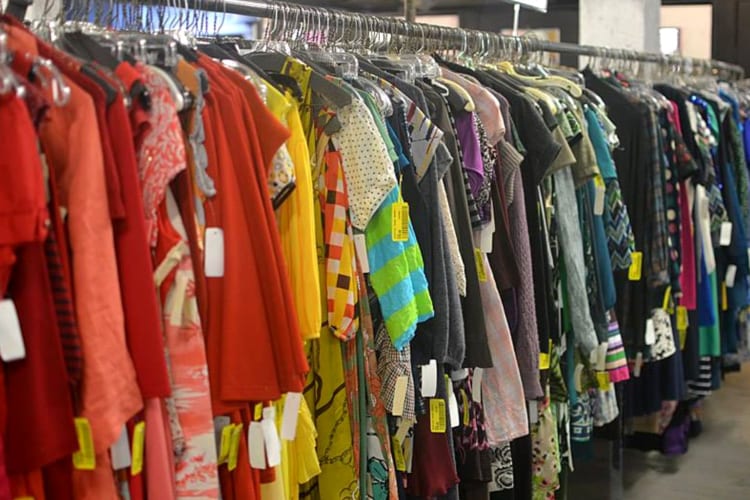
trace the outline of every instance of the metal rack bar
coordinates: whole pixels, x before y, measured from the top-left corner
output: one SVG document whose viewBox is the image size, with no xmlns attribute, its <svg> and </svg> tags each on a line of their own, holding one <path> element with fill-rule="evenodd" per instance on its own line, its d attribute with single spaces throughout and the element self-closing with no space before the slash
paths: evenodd
<svg viewBox="0 0 750 500">
<path fill-rule="evenodd" d="M 551 42 L 530 38 L 507 36 L 490 32 L 459 28 L 451 28 L 419 23 L 408 22 L 398 18 L 356 13 L 341 10 L 281 2 L 269 2 L 262 0 L 185 0 L 185 5 L 194 9 L 228 13 L 276 20 L 292 18 L 297 21 L 303 16 L 317 16 L 336 23 L 346 29 L 361 29 L 364 25 L 368 31 L 410 37 L 419 37 L 425 40 L 440 40 L 450 48 L 461 49 L 485 47 L 487 43 L 502 47 L 520 45 L 525 53 L 536 52 L 546 52 L 671 65 L 681 67 L 701 67 L 714 72 L 725 72 L 742 79 L 745 70 L 737 65 L 720 61 L 659 54 L 623 49 L 556 42 Z"/>
</svg>

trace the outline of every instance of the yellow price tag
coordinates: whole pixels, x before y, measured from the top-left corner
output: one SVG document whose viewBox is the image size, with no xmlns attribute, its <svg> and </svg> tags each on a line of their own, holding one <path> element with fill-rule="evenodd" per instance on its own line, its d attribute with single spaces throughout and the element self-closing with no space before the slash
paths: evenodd
<svg viewBox="0 0 750 500">
<path fill-rule="evenodd" d="M 631 265 L 629 269 L 628 276 L 629 280 L 634 281 L 639 281 L 642 275 L 643 253 L 637 251 L 631 253 Z"/>
<path fill-rule="evenodd" d="M 671 286 L 672 285 L 668 286 L 665 292 L 663 300 L 663 305 L 662 309 L 670 314 L 672 314 L 673 311 L 671 297 L 671 290 L 672 292 Z"/>
<path fill-rule="evenodd" d="M 242 433 L 243 427 L 243 423 L 234 424 L 232 431 L 229 453 L 227 461 L 227 466 L 229 471 L 233 471 L 237 467 L 238 461 L 238 457 L 240 444 L 240 440 Z"/>
<path fill-rule="evenodd" d="M 539 369 L 542 370 L 548 370 L 550 367 L 550 353 L 540 352 L 539 355 Z"/>
<path fill-rule="evenodd" d="M 393 452 L 396 470 L 403 472 L 406 472 L 406 462 L 404 457 L 402 444 L 400 442 L 397 437 L 394 436 L 392 439 Z"/>
<path fill-rule="evenodd" d="M 484 260 L 482 251 L 479 248 L 475 248 L 474 251 L 475 259 L 475 263 L 479 280 L 481 282 L 487 282 L 487 276 L 484 264 Z"/>
<path fill-rule="evenodd" d="M 94 470 L 96 466 L 96 458 L 90 424 L 87 418 L 81 417 L 74 418 L 74 424 L 76 431 L 79 446 L 79 450 L 72 455 L 74 468 L 80 470 Z"/>
<path fill-rule="evenodd" d="M 262 419 L 263 403 L 257 403 L 254 408 L 254 419 L 255 421 L 259 421 Z"/>
<path fill-rule="evenodd" d="M 463 426 L 468 426 L 470 423 L 470 410 L 468 401 L 468 397 L 463 387 L 460 391 L 462 401 L 462 405 L 463 415 L 462 420 Z"/>
<path fill-rule="evenodd" d="M 408 203 L 401 201 L 393 203 L 392 210 L 392 240 L 398 242 L 404 242 L 408 241 L 409 235 L 409 207 Z"/>
<path fill-rule="evenodd" d="M 133 438 L 131 454 L 132 455 L 131 466 L 131 475 L 135 476 L 141 473 L 143 469 L 145 442 L 145 422 L 142 421 L 135 424 L 133 431 Z"/>
<path fill-rule="evenodd" d="M 222 428 L 220 440 L 220 447 L 219 454 L 217 462 L 219 466 L 220 465 L 227 463 L 230 451 L 232 436 L 234 425 L 230 423 Z"/>
<path fill-rule="evenodd" d="M 446 423 L 446 407 L 444 399 L 435 398 L 430 400 L 430 428 L 432 433 L 445 433 L 447 428 Z"/>
<path fill-rule="evenodd" d="M 678 330 L 680 346 L 681 351 L 685 349 L 687 333 L 687 330 Z"/>
<path fill-rule="evenodd" d="M 728 309 L 728 302 L 727 287 L 726 283 L 722 281 L 721 286 L 721 310 L 723 311 L 727 311 Z"/>
<path fill-rule="evenodd" d="M 609 373 L 605 371 L 606 372 L 596 372 L 596 376 L 599 389 L 604 390 L 609 390 L 611 384 Z"/>
<path fill-rule="evenodd" d="M 683 331 L 688 329 L 689 324 L 687 307 L 683 306 L 678 306 L 676 310 L 676 326 L 679 331 Z"/>
</svg>

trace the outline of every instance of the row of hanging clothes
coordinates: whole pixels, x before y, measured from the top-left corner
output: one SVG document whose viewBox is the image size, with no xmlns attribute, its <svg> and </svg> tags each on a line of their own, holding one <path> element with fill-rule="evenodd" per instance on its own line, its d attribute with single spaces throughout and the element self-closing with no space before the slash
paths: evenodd
<svg viewBox="0 0 750 500">
<path fill-rule="evenodd" d="M 595 57 L 584 73 L 529 61 L 535 42 L 280 4 L 257 43 L 206 35 L 212 23 L 200 12 L 141 15 L 137 8 L 95 10 L 72 3 L 67 22 L 0 17 L 0 176 L 0 353 L 2 360 L 0 499 L 226 498 L 231 499 L 433 498 L 491 499 L 564 498 L 575 461 L 590 456 L 594 432 L 607 436 L 625 420 L 630 445 L 673 453 L 686 450 L 687 434 L 699 432 L 700 401 L 719 385 L 719 373 L 736 365 L 745 342 L 750 204 L 747 164 L 747 87 L 684 66 L 647 77 L 648 67 Z"/>
</svg>

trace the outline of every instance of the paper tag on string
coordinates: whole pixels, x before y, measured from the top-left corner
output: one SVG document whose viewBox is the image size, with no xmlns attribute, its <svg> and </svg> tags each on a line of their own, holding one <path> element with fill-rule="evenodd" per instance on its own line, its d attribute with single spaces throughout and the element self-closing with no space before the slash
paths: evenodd
<svg viewBox="0 0 750 500">
<path fill-rule="evenodd" d="M 485 267 L 484 262 L 484 255 L 478 247 L 474 249 L 475 262 L 478 278 L 480 282 L 487 282 L 487 276 Z"/>
<path fill-rule="evenodd" d="M 134 476 L 140 474 L 143 470 L 145 447 L 145 421 L 136 423 L 133 430 L 132 454 L 131 475 Z"/>
<path fill-rule="evenodd" d="M 727 287 L 726 283 L 722 281 L 721 286 L 721 310 L 723 311 L 727 311 L 728 309 L 728 296 Z"/>
<path fill-rule="evenodd" d="M 550 367 L 550 354 L 545 352 L 540 352 L 539 355 L 539 369 L 542 370 L 548 370 Z"/>
<path fill-rule="evenodd" d="M 537 424 L 539 419 L 538 410 L 538 404 L 536 400 L 528 400 L 528 410 L 529 420 L 531 425 Z"/>
<path fill-rule="evenodd" d="M 397 377 L 394 390 L 392 415 L 397 416 L 402 416 L 404 410 L 408 387 L 408 382 L 409 378 L 408 375 L 402 375 Z"/>
<path fill-rule="evenodd" d="M 263 419 L 261 423 L 263 430 L 264 440 L 266 452 L 267 463 L 269 467 L 275 467 L 281 463 L 281 446 L 278 433 L 275 422 L 275 408 L 271 406 L 263 409 Z"/>
<path fill-rule="evenodd" d="M 732 264 L 727 267 L 725 278 L 725 283 L 728 288 L 733 288 L 735 283 L 736 274 L 737 270 L 737 265 Z"/>
<path fill-rule="evenodd" d="M 664 296 L 663 301 L 662 309 L 668 313 L 668 314 L 672 314 L 673 310 L 672 303 L 672 296 L 671 292 L 672 290 L 671 285 L 666 288 Z"/>
<path fill-rule="evenodd" d="M 732 222 L 723 222 L 721 225 L 719 244 L 725 247 L 731 245 L 732 235 L 732 229 L 733 227 Z"/>
<path fill-rule="evenodd" d="M 438 398 L 430 399 L 430 428 L 432 433 L 445 433 L 447 428 L 446 423 L 446 415 L 445 400 Z"/>
<path fill-rule="evenodd" d="M 96 467 L 96 458 L 90 424 L 87 418 L 77 416 L 74 420 L 74 424 L 78 441 L 79 449 L 72 456 L 74 468 L 80 470 L 94 470 Z"/>
<path fill-rule="evenodd" d="M 408 241 L 409 235 L 409 206 L 407 202 L 399 201 L 392 204 L 392 240 L 398 242 L 404 242 Z"/>
<path fill-rule="evenodd" d="M 204 273 L 207 278 L 220 277 L 224 277 L 224 234 L 222 228 L 214 227 L 208 227 L 205 231 L 204 254 Z"/>
<path fill-rule="evenodd" d="M 450 423 L 451 427 L 454 428 L 459 427 L 461 422 L 460 415 L 457 398 L 453 390 L 452 383 L 450 378 L 447 374 L 445 377 L 446 381 L 446 389 L 448 397 L 448 404 Z"/>
<path fill-rule="evenodd" d="M 644 340 L 645 344 L 650 346 L 654 344 L 656 341 L 655 327 L 653 319 L 649 318 L 646 322 L 645 333 Z"/>
<path fill-rule="evenodd" d="M 413 424 L 413 421 L 409 419 L 401 419 L 400 423 L 399 423 L 396 431 L 395 436 L 399 441 L 399 442 L 404 443 L 407 435 Z"/>
<path fill-rule="evenodd" d="M 396 470 L 403 472 L 406 472 L 406 463 L 403 451 L 403 447 L 400 441 L 396 437 L 392 437 L 392 444 L 394 459 Z"/>
<path fill-rule="evenodd" d="M 605 199 L 606 187 L 603 180 L 598 174 L 594 179 L 595 189 L 595 197 L 593 209 L 593 213 L 597 216 L 601 216 L 604 212 Z"/>
<path fill-rule="evenodd" d="M 249 423 L 248 432 L 248 449 L 250 465 L 253 469 L 266 470 L 266 455 L 263 429 L 261 422 L 253 421 Z"/>
<path fill-rule="evenodd" d="M 302 397 L 301 393 L 293 392 L 289 392 L 285 397 L 282 417 L 281 438 L 288 441 L 291 441 L 295 439 L 300 405 Z"/>
<path fill-rule="evenodd" d="M 605 372 L 597 372 L 596 375 L 598 387 L 601 390 L 605 391 L 609 390 L 610 384 L 610 377 L 608 372 L 604 371 Z"/>
<path fill-rule="evenodd" d="M 369 264 L 369 260 L 367 251 L 366 240 L 366 236 L 363 234 L 354 234 L 354 241 L 357 259 L 359 263 L 362 273 L 367 274 L 370 272 Z"/>
<path fill-rule="evenodd" d="M 482 395 L 481 391 L 483 374 L 483 368 L 475 368 L 472 375 L 472 400 L 477 403 L 481 404 L 482 400 Z"/>
<path fill-rule="evenodd" d="M 608 343 L 600 343 L 597 348 L 597 358 L 596 369 L 600 371 L 604 371 L 606 367 L 606 358 L 608 347 Z"/>
<path fill-rule="evenodd" d="M 9 299 L 0 300 L 0 357 L 4 362 L 9 362 L 25 358 L 26 351 L 19 320 L 13 300 Z"/>
<path fill-rule="evenodd" d="M 460 391 L 462 407 L 462 422 L 463 426 L 468 426 L 470 423 L 470 408 L 468 396 L 463 388 L 461 388 Z"/>
<path fill-rule="evenodd" d="M 423 398 L 431 398 L 436 395 L 438 374 L 437 371 L 437 362 L 435 359 L 431 359 L 428 365 L 421 365 L 421 390 L 420 392 Z"/>
<path fill-rule="evenodd" d="M 231 446 L 233 432 L 234 428 L 233 424 L 229 423 L 229 424 L 223 426 L 221 430 L 220 444 L 219 449 L 217 464 L 220 465 L 227 463 L 229 457 Z"/>
<path fill-rule="evenodd" d="M 242 423 L 232 424 L 232 431 L 227 462 L 228 471 L 232 471 L 237 468 L 241 436 L 242 436 L 243 425 Z"/>
<path fill-rule="evenodd" d="M 628 273 L 628 279 L 631 281 L 638 281 L 641 279 L 642 271 L 643 257 L 643 253 L 637 251 L 631 253 L 631 264 Z"/>
<path fill-rule="evenodd" d="M 118 470 L 125 469 L 131 466 L 131 459 L 130 446 L 127 426 L 123 425 L 120 435 L 117 440 L 110 448 L 110 453 L 112 468 L 114 470 Z"/>
<path fill-rule="evenodd" d="M 582 378 L 583 378 L 584 365 L 579 362 L 574 370 L 574 384 L 576 391 L 580 393 L 583 392 L 583 382 Z"/>
<path fill-rule="evenodd" d="M 687 307 L 683 306 L 678 306 L 676 310 L 676 325 L 678 330 L 687 330 L 689 324 Z"/>
</svg>

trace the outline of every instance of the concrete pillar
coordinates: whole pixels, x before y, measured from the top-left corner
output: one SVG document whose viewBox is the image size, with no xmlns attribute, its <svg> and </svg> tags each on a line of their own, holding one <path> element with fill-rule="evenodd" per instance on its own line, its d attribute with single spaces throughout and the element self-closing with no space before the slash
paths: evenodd
<svg viewBox="0 0 750 500">
<path fill-rule="evenodd" d="M 579 44 L 632 49 L 642 51 L 659 52 L 660 0 L 579 0 Z"/>
</svg>

